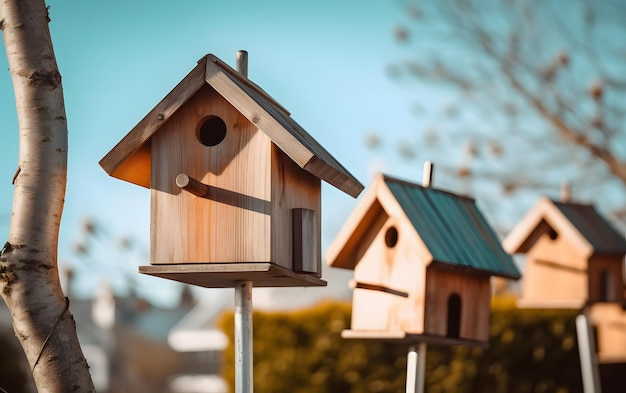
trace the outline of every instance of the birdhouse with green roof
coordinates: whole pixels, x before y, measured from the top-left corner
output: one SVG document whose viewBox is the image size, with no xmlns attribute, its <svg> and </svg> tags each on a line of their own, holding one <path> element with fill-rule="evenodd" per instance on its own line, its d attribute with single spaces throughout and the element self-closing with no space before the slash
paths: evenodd
<svg viewBox="0 0 626 393">
<path fill-rule="evenodd" d="M 520 275 L 511 257 L 502 249 L 498 238 L 477 207 L 473 199 L 430 187 L 382 175 L 377 176 L 327 250 L 325 256 L 327 263 L 334 267 L 354 270 L 351 329 L 343 332 L 345 338 L 367 338 L 409 342 L 418 341 L 451 344 L 468 344 L 483 345 L 488 342 L 490 321 L 491 276 L 519 279 Z"/>
<path fill-rule="evenodd" d="M 150 266 L 141 266 L 139 272 L 205 287 L 230 287 L 240 280 L 253 281 L 255 286 L 305 286 L 326 285 L 321 278 L 320 232 L 322 180 L 353 196 L 357 196 L 364 187 L 293 119 L 288 111 L 257 85 L 213 55 L 207 55 L 201 59 L 188 75 L 139 122 L 99 163 L 110 176 L 150 189 Z"/>
</svg>

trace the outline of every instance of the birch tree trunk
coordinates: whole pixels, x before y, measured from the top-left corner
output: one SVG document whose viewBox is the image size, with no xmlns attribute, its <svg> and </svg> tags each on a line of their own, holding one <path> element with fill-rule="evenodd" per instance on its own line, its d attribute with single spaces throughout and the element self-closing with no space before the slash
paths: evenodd
<svg viewBox="0 0 626 393">
<path fill-rule="evenodd" d="M 9 238 L 0 254 L 0 293 L 12 313 L 14 331 L 24 350 L 33 373 L 34 380 L 39 392 L 95 392 L 77 337 L 75 323 L 60 285 L 57 262 L 58 235 L 64 200 L 67 172 L 67 126 L 61 80 L 52 45 L 48 24 L 48 12 L 43 0 L 0 0 L 0 17 L 2 33 L 15 93 L 20 135 L 19 166 L 14 179 L 15 186 Z"/>
</svg>

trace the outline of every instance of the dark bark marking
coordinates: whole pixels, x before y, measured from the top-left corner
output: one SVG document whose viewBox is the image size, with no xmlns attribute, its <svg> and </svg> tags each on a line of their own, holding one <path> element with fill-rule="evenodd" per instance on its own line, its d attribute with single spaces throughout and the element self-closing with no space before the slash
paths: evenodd
<svg viewBox="0 0 626 393">
<path fill-rule="evenodd" d="M 20 259 L 19 261 L 20 265 L 15 267 L 14 270 L 25 271 L 51 270 L 54 266 L 44 262 L 34 259 Z"/>
<path fill-rule="evenodd" d="M 19 72 L 18 75 L 22 76 L 27 78 L 30 86 L 35 87 L 43 87 L 48 86 L 52 88 L 55 88 L 61 85 L 61 77 L 60 73 L 56 70 L 49 71 L 43 70 L 27 72 Z"/>
<path fill-rule="evenodd" d="M 13 245 L 8 242 L 7 241 L 0 251 L 0 281 L 4 281 L 5 285 L 3 289 L 3 293 L 7 296 L 10 296 L 11 290 L 11 284 L 19 279 L 15 273 L 12 265 L 6 265 L 7 259 L 5 255 L 11 252 L 17 247 Z"/>
<path fill-rule="evenodd" d="M 4 256 L 5 254 L 10 252 L 12 251 L 14 247 L 11 243 L 7 241 L 3 247 L 0 251 L 0 261 L 6 261 L 6 259 Z"/>
<path fill-rule="evenodd" d="M 21 171 L 21 167 L 19 165 L 13 177 L 12 182 L 13 186 L 15 183 L 17 178 Z"/>
</svg>

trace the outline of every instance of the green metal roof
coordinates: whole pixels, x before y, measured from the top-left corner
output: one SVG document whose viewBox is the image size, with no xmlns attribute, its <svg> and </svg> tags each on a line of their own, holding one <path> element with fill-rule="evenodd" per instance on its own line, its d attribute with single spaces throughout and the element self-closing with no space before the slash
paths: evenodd
<svg viewBox="0 0 626 393">
<path fill-rule="evenodd" d="M 419 185 L 385 176 L 385 182 L 431 253 L 436 262 L 482 271 L 494 275 L 517 279 L 521 277 L 515 265 L 511 256 L 502 249 L 500 241 L 477 207 L 474 200 L 470 198 L 431 188 L 426 188 Z"/>
</svg>

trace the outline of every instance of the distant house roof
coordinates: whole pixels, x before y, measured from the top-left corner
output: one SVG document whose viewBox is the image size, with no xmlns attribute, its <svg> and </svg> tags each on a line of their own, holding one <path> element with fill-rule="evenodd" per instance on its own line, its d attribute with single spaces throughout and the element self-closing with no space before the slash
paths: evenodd
<svg viewBox="0 0 626 393">
<path fill-rule="evenodd" d="M 286 110 L 258 86 L 213 55 L 209 54 L 201 59 L 193 70 L 114 147 L 100 162 L 104 170 L 112 176 L 146 187 L 150 187 L 150 139 L 170 117 L 202 87 L 208 85 L 220 94 L 244 116 L 263 132 L 286 154 L 303 169 L 343 191 L 356 197 L 364 187 L 335 159 L 299 125 L 292 119 Z"/>
<path fill-rule="evenodd" d="M 218 318 L 225 309 L 225 305 L 218 307 L 211 303 L 201 301 L 194 306 L 177 324 L 172 327 L 168 335 L 168 344 L 175 350 L 181 352 L 197 352 L 215 350 L 223 350 L 228 345 L 228 339 L 226 335 L 215 326 Z"/>
<path fill-rule="evenodd" d="M 560 234 L 572 237 L 573 243 L 589 256 L 593 254 L 626 254 L 626 238 L 618 233 L 596 210 L 593 205 L 568 202 L 562 202 L 554 201 L 544 197 L 527 214 L 505 239 L 502 246 L 510 253 L 523 253 L 529 251 L 546 224 Z"/>
<path fill-rule="evenodd" d="M 430 255 L 430 259 L 425 263 L 440 263 L 484 272 L 489 274 L 517 279 L 521 276 L 511 257 L 502 249 L 498 237 L 475 205 L 475 201 L 471 198 L 397 179 L 384 175 L 379 175 L 374 184 L 348 221 L 327 253 L 327 258 L 333 266 L 353 269 L 357 261 L 351 260 L 352 252 L 346 252 L 348 247 L 355 247 L 364 233 L 363 226 L 368 226 L 372 220 L 372 206 L 379 204 L 388 215 L 401 214 L 410 222 Z"/>
</svg>

